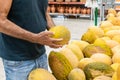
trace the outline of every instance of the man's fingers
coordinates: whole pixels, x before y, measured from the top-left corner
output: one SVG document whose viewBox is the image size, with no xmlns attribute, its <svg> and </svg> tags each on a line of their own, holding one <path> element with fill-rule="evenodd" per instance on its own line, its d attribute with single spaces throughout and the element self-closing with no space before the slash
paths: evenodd
<svg viewBox="0 0 120 80">
<path fill-rule="evenodd" d="M 63 40 L 62 38 L 57 38 L 59 39 L 54 38 L 50 38 L 52 42 L 59 42 Z"/>
<path fill-rule="evenodd" d="M 58 45 L 53 43 L 53 44 L 50 45 L 51 48 L 60 48 L 64 45 Z"/>
<path fill-rule="evenodd" d="M 44 35 L 49 36 L 53 36 L 54 34 L 54 33 L 49 31 L 45 31 L 44 34 Z"/>
</svg>

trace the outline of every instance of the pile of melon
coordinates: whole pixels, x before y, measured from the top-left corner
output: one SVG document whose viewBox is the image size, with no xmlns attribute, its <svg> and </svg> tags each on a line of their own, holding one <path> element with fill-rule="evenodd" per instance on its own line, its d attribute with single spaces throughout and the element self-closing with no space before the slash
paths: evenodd
<svg viewBox="0 0 120 80">
<path fill-rule="evenodd" d="M 86 32 L 84 33 L 80 39 L 81 40 L 75 40 L 69 41 L 70 39 L 70 34 L 69 29 L 67 33 L 66 30 L 64 33 L 68 34 L 63 36 L 67 36 L 66 37 L 64 41 L 63 39 L 63 44 L 62 43 L 62 42 L 58 43 L 63 45 L 64 45 L 61 49 L 54 51 L 56 50 L 51 51 L 48 57 L 49 66 L 51 70 L 51 74 L 47 73 L 44 75 L 49 77 L 49 79 L 46 78 L 46 79 L 39 78 L 39 80 L 120 80 L 120 20 L 120 12 L 117 12 L 113 9 L 109 9 L 108 12 L 108 14 L 105 21 L 102 21 L 99 26 L 90 26 Z M 37 78 L 36 79 L 31 79 L 33 78 L 29 77 L 29 80 L 37 80 Z M 59 36 L 58 34 L 56 38 L 59 38 L 60 34 Z M 38 75 L 36 75 L 36 77 L 40 76 Z"/>
</svg>

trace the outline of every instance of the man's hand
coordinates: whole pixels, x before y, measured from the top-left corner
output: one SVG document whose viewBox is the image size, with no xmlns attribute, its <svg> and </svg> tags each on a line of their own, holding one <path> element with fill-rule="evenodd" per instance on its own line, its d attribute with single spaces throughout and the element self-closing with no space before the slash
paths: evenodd
<svg viewBox="0 0 120 80">
<path fill-rule="evenodd" d="M 57 39 L 49 37 L 55 34 L 54 33 L 49 31 L 44 31 L 42 32 L 38 33 L 40 34 L 36 34 L 36 39 L 35 37 L 36 41 L 35 39 L 36 43 L 49 46 L 49 47 L 54 48 L 59 48 L 63 46 L 64 45 L 58 45 L 54 43 L 57 42 L 58 42 L 62 40 L 63 39 Z"/>
</svg>

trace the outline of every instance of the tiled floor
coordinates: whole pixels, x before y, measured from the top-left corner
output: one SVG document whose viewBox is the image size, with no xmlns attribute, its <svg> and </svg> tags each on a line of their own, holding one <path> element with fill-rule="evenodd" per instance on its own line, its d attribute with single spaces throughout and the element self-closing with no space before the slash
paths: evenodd
<svg viewBox="0 0 120 80">
<path fill-rule="evenodd" d="M 87 29 L 88 27 L 93 25 L 95 23 L 91 20 L 85 19 L 65 19 L 62 17 L 58 18 L 55 18 L 53 19 L 56 25 L 66 25 L 64 26 L 68 27 L 69 31 L 70 29 L 71 35 L 71 40 L 80 39 L 82 35 Z M 0 80 L 5 80 L 4 70 L 3 67 L 1 59 L 0 60 Z M 48 54 L 50 52 L 48 51 L 54 50 L 48 47 L 46 47 L 47 51 Z"/>
</svg>

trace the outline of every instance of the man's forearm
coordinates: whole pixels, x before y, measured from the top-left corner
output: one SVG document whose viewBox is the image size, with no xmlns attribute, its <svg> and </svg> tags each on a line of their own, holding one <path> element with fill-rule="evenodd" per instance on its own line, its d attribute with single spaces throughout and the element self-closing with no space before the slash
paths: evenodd
<svg viewBox="0 0 120 80">
<path fill-rule="evenodd" d="M 23 29 L 17 25 L 5 18 L 6 19 L 0 18 L 0 32 L 8 35 L 13 37 L 21 39 L 26 40 L 30 42 L 35 42 L 35 34 L 33 33 Z"/>
<path fill-rule="evenodd" d="M 49 29 L 54 26 L 55 26 L 53 19 L 51 17 L 47 11 L 46 16 L 47 21 L 48 27 L 47 25 L 48 29 Z"/>
<path fill-rule="evenodd" d="M 32 33 L 21 28 L 15 24 L 11 22 L 11 21 L 7 19 L 7 17 L 11 8 L 11 7 L 13 0 L 3 0 L 5 1 L 1 0 L 0 1 L 0 32 L 8 35 L 14 37 L 21 39 L 28 40 L 26 41 L 34 42 L 35 38 L 34 37 L 35 34 Z"/>
</svg>

